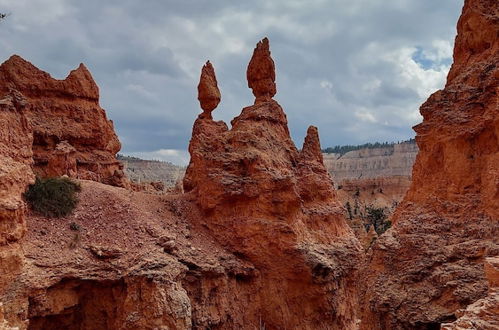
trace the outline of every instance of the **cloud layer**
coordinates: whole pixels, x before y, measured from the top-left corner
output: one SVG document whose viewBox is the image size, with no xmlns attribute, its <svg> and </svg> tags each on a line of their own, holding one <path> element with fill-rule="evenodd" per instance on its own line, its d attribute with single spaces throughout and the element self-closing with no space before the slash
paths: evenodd
<svg viewBox="0 0 499 330">
<path fill-rule="evenodd" d="M 214 117 L 228 122 L 254 100 L 245 80 L 245 71 L 255 43 L 265 36 L 269 37 L 277 71 L 278 100 L 287 112 L 291 131 L 297 145 L 301 145 L 308 124 L 318 126 L 323 146 L 409 139 L 414 135 L 411 127 L 421 120 L 418 111 L 419 105 L 433 92 L 443 86 L 451 61 L 455 27 L 462 5 L 459 0 L 384 0 L 261 0 L 244 2 L 224 0 L 145 1 L 121 0 L 98 1 L 94 0 L 0 0 L 0 12 L 12 13 L 0 26 L 0 61 L 6 60 L 12 54 L 17 53 L 57 78 L 63 78 L 82 61 L 88 66 L 100 87 L 101 103 L 114 123 L 123 145 L 123 153 L 184 162 L 192 124 L 200 110 L 197 101 L 196 89 L 202 64 L 208 59 L 215 65 L 223 101 L 214 113 Z"/>
</svg>

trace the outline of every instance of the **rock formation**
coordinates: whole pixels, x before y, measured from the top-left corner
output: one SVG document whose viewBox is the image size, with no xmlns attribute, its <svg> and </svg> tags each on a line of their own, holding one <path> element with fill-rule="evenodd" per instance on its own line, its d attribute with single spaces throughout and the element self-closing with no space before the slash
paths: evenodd
<svg viewBox="0 0 499 330">
<path fill-rule="evenodd" d="M 34 182 L 34 176 L 31 169 L 32 159 L 32 137 L 30 127 L 25 115 L 28 104 L 23 95 L 14 89 L 0 95 L 0 227 L 0 325 L 1 329 L 8 328 L 9 322 L 3 318 L 3 297 L 10 292 L 12 282 L 21 273 L 24 262 L 24 257 L 19 242 L 26 230 L 26 222 L 25 218 L 26 206 L 22 199 L 22 195 L 28 185 Z"/>
<path fill-rule="evenodd" d="M 33 132 L 33 144 L 34 172 L 40 176 L 58 176 L 66 174 L 83 179 L 88 179 L 121 186 L 127 186 L 127 181 L 123 174 L 122 165 L 115 157 L 121 146 L 114 130 L 112 122 L 107 120 L 105 112 L 99 105 L 99 90 L 87 68 L 82 63 L 77 69 L 72 71 L 65 80 L 56 80 L 15 54 L 0 66 L 0 95 L 14 89 L 21 93 L 28 100 L 25 113 Z M 76 150 L 67 153 L 63 150 Z"/>
<path fill-rule="evenodd" d="M 485 259 L 485 273 L 489 288 L 487 296 L 477 301 L 470 305 L 464 310 L 458 310 L 455 314 L 459 317 L 455 322 L 441 325 L 443 330 L 485 329 L 499 329 L 499 257 L 491 257 Z"/>
<path fill-rule="evenodd" d="M 214 69 L 211 63 L 208 60 L 204 66 L 203 66 L 198 87 L 198 98 L 200 105 L 203 110 L 202 116 L 210 119 L 212 118 L 211 113 L 218 105 L 221 99 L 221 95 L 218 87 Z"/>
<path fill-rule="evenodd" d="M 247 69 L 247 73 L 248 87 L 251 88 L 255 97 L 255 104 L 262 102 L 268 101 L 276 94 L 275 73 L 275 67 L 270 51 L 268 38 L 265 38 L 259 42 L 254 50 L 254 52 Z"/>
<path fill-rule="evenodd" d="M 184 180 L 184 188 L 204 213 L 201 222 L 221 245 L 242 259 L 254 265 L 256 271 L 243 279 L 248 287 L 241 287 L 244 296 L 251 294 L 251 299 L 241 299 L 235 308 L 244 308 L 244 315 L 223 315 L 223 327 L 253 328 L 263 324 L 268 328 L 298 328 L 307 329 L 328 327 L 349 329 L 355 325 L 355 288 L 352 282 L 361 247 L 343 218 L 341 207 L 336 200 L 330 177 L 324 167 L 316 128 L 310 127 L 302 151 L 297 150 L 290 137 L 285 114 L 277 102 L 271 99 L 275 92 L 275 75 L 273 61 L 270 56 L 268 39 L 258 43 L 248 67 L 248 82 L 256 98 L 255 105 L 244 108 L 241 114 L 232 121 L 230 131 L 224 122 L 201 117 L 195 121 L 189 149 L 191 158 Z M 206 311 L 194 307 L 193 315 L 198 317 Z"/>
<path fill-rule="evenodd" d="M 362 325 L 363 329 L 426 329 L 456 319 L 455 311 L 487 295 L 487 287 L 483 267 L 485 257 L 499 255 L 499 129 L 498 103 L 499 75 L 499 18 L 499 7 L 496 0 L 466 0 L 459 23 L 454 53 L 454 63 L 449 73 L 445 88 L 433 94 L 422 106 L 423 123 L 415 126 L 416 138 L 420 151 L 414 165 L 412 185 L 393 218 L 394 227 L 379 238 L 374 248 L 365 277 L 365 289 Z"/>
</svg>

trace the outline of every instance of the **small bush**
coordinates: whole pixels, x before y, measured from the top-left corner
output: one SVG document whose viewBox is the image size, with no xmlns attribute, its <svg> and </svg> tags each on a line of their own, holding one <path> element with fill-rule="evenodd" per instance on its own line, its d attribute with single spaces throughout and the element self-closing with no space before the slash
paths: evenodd
<svg viewBox="0 0 499 330">
<path fill-rule="evenodd" d="M 391 227 L 391 221 L 387 220 L 388 216 L 385 212 L 385 208 L 379 208 L 368 206 L 365 208 L 366 214 L 367 224 L 371 225 L 372 224 L 377 234 L 380 235 L 382 234 Z"/>
<path fill-rule="evenodd" d="M 76 206 L 78 201 L 76 193 L 81 190 L 80 184 L 66 177 L 63 178 L 53 178 L 43 179 L 37 178 L 35 183 L 29 187 L 25 195 L 25 199 L 34 211 L 46 217 L 61 217 L 70 214 Z"/>
</svg>

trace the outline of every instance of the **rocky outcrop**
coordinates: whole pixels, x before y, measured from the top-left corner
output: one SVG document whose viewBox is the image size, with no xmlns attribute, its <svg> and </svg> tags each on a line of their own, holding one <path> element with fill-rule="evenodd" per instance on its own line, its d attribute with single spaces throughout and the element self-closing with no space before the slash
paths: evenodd
<svg viewBox="0 0 499 330">
<path fill-rule="evenodd" d="M 29 261 L 21 274 L 12 278 L 4 306 L 6 322 L 24 329 L 162 329 L 203 329 L 206 323 L 214 328 L 224 326 L 231 329 L 230 317 L 234 318 L 233 322 L 239 322 L 245 313 L 238 300 L 248 299 L 245 294 L 258 291 L 257 287 L 249 288 L 246 281 L 255 271 L 253 266 L 228 252 L 210 237 L 199 221 L 203 215 L 183 195 L 154 195 L 126 190 L 86 180 L 81 182 L 80 202 L 72 215 L 54 220 L 31 214 L 27 217 L 28 230 L 22 241 L 24 251 Z"/>
<path fill-rule="evenodd" d="M 251 88 L 255 97 L 255 104 L 268 101 L 276 94 L 275 73 L 275 67 L 274 62 L 271 56 L 268 39 L 265 38 L 257 44 L 247 69 L 247 75 L 248 87 Z"/>
<path fill-rule="evenodd" d="M 499 27 L 499 7 L 496 0 L 466 0 L 459 22 L 454 54 L 454 63 L 449 74 L 445 88 L 433 94 L 422 106 L 423 123 L 415 126 L 416 138 L 420 151 L 414 165 L 412 185 L 402 203 L 393 216 L 394 227 L 379 238 L 374 247 L 365 276 L 365 289 L 362 328 L 367 329 L 429 328 L 437 326 L 442 322 L 454 320 L 456 311 L 487 295 L 487 287 L 483 267 L 485 257 L 499 255 L 499 129 L 498 103 L 499 75 L 499 44 L 497 34 Z"/>
<path fill-rule="evenodd" d="M 488 295 L 470 305 L 464 310 L 460 310 L 455 313 L 459 317 L 455 322 L 448 324 L 443 324 L 441 329 L 446 330 L 479 329 L 490 330 L 499 329 L 499 257 L 491 257 L 485 259 L 485 274 L 489 286 Z"/>
<path fill-rule="evenodd" d="M 31 169 L 32 159 L 32 137 L 30 127 L 26 115 L 27 100 L 22 94 L 15 90 L 11 90 L 4 94 L 0 94 L 0 200 L 0 322 L 0 327 L 8 329 L 10 325 L 8 321 L 4 319 L 3 305 L 5 301 L 5 295 L 9 294 L 13 280 L 17 278 L 22 271 L 24 258 L 19 242 L 26 230 L 26 205 L 22 199 L 22 195 L 29 184 L 34 182 L 34 176 Z"/>
<path fill-rule="evenodd" d="M 40 176 L 58 176 L 66 174 L 75 177 L 103 182 L 120 186 L 127 186 L 121 163 L 114 158 L 121 146 L 114 130 L 112 122 L 107 120 L 105 112 L 99 105 L 99 91 L 90 73 L 83 64 L 71 72 L 65 80 L 56 80 L 15 54 L 0 66 L 0 94 L 4 94 L 13 89 L 17 90 L 26 98 L 27 102 L 25 113 L 33 133 L 33 144 L 34 172 Z"/>
<path fill-rule="evenodd" d="M 200 105 L 203 110 L 202 116 L 210 119 L 212 118 L 211 113 L 218 105 L 221 99 L 221 95 L 218 87 L 214 69 L 211 63 L 208 60 L 204 66 L 203 66 L 201 74 L 200 81 L 198 85 L 198 98 Z"/>
<path fill-rule="evenodd" d="M 275 94 L 275 75 L 273 61 L 270 56 L 268 40 L 264 39 L 256 47 L 248 68 L 248 82 L 256 98 L 255 105 L 244 108 L 239 116 L 233 119 L 231 129 L 223 122 L 201 117 L 195 121 L 189 148 L 191 159 L 184 180 L 184 187 L 203 214 L 201 222 L 221 246 L 256 267 L 254 272 L 243 279 L 246 285 L 239 288 L 248 299 L 241 299 L 234 305 L 234 309 L 244 309 L 244 315 L 225 316 L 222 327 L 251 328 L 257 327 L 314 329 L 327 327 L 349 329 L 354 327 L 356 297 L 353 282 L 361 247 L 342 216 L 342 209 L 336 199 L 330 178 L 323 164 L 316 127 L 309 128 L 302 151 L 298 151 L 289 135 L 286 116 L 278 103 L 270 98 Z M 204 308 L 193 308 L 193 315 L 198 317 L 205 312 Z M 214 320 L 207 318 L 202 325 L 207 326 Z"/>
</svg>

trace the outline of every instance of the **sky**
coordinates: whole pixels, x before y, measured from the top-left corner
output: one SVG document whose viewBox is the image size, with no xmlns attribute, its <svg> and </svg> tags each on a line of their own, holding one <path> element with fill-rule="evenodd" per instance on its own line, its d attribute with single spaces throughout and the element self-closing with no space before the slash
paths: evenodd
<svg viewBox="0 0 499 330">
<path fill-rule="evenodd" d="M 100 89 L 100 103 L 113 123 L 122 144 L 122 153 L 149 159 L 167 160 L 177 164 L 186 164 L 189 159 L 187 149 L 194 120 L 201 111 L 197 99 L 197 86 L 202 65 L 209 59 L 214 65 L 223 100 L 213 113 L 214 119 L 228 123 L 246 106 L 253 104 L 254 98 L 246 82 L 246 69 L 256 43 L 264 37 L 269 37 L 272 56 L 276 65 L 277 100 L 286 112 L 291 133 L 296 145 L 301 147 L 308 125 L 318 126 L 322 148 L 337 145 L 406 140 L 415 136 L 412 127 L 422 120 L 418 109 L 431 93 L 443 87 L 451 62 L 457 21 L 463 4 L 461 0 L 196 0 L 0 0 L 0 12 L 11 14 L 0 23 L 0 63 L 16 53 L 59 80 L 63 79 L 82 62 L 89 68 Z"/>
</svg>

